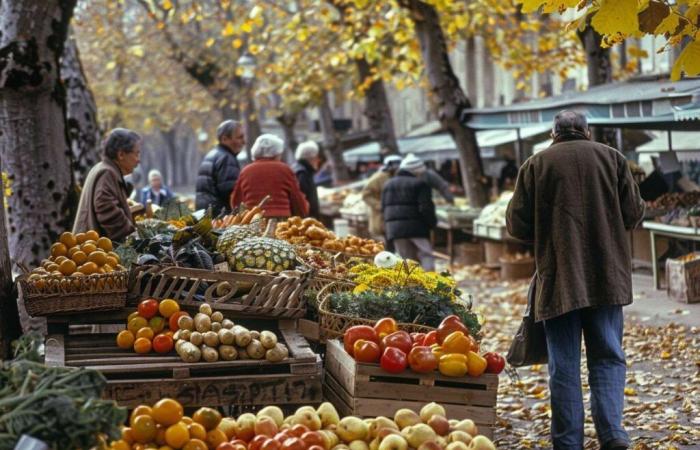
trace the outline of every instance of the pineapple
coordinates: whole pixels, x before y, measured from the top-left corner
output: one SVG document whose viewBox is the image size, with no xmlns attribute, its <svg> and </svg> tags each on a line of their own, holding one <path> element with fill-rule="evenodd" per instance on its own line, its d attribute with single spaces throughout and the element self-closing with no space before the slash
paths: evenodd
<svg viewBox="0 0 700 450">
<path fill-rule="evenodd" d="M 235 225 L 228 227 L 218 239 L 216 247 L 217 251 L 228 256 L 232 248 L 240 241 L 248 238 L 255 237 L 260 235 L 259 228 L 251 226 L 241 225 Z"/>
<path fill-rule="evenodd" d="M 276 239 L 264 237 L 253 237 L 238 242 L 227 254 L 229 263 L 234 270 L 240 271 L 244 269 L 260 269 L 274 272 L 278 272 L 292 268 L 296 265 L 297 259 L 293 246 L 284 241 Z"/>
</svg>

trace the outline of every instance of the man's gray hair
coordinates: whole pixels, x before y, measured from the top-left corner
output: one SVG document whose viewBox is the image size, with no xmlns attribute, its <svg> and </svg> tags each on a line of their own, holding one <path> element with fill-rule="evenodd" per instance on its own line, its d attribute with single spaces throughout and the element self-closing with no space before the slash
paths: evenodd
<svg viewBox="0 0 700 450">
<path fill-rule="evenodd" d="M 552 131 L 555 136 L 571 133 L 577 133 L 587 134 L 589 130 L 586 116 L 578 112 L 570 110 L 563 110 L 556 115 L 554 119 Z"/>
<path fill-rule="evenodd" d="M 217 140 L 220 142 L 223 137 L 228 137 L 232 135 L 238 128 L 242 126 L 241 122 L 234 120 L 226 120 L 219 125 L 216 130 Z"/>
<path fill-rule="evenodd" d="M 122 128 L 116 128 L 109 132 L 109 133 L 103 142 L 103 151 L 105 156 L 110 159 L 115 160 L 117 159 L 118 153 L 120 151 L 127 153 L 133 152 L 137 143 L 141 140 L 141 136 L 137 133 L 128 129 Z"/>
<path fill-rule="evenodd" d="M 299 144 L 296 149 L 295 155 L 295 159 L 299 160 L 306 159 L 310 159 L 318 156 L 319 152 L 319 148 L 317 143 L 313 141 L 306 141 Z"/>
</svg>

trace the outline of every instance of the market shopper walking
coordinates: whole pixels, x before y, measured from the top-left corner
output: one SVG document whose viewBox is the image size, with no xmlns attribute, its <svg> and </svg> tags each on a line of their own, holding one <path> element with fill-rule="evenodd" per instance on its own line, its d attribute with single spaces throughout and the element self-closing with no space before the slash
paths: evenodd
<svg viewBox="0 0 700 450">
<path fill-rule="evenodd" d="M 196 196 L 195 201 L 196 209 L 205 209 L 211 206 L 216 216 L 227 208 L 229 203 L 229 198 L 241 171 L 237 156 L 245 144 L 244 126 L 239 122 L 232 120 L 226 120 L 217 127 L 218 145 L 206 155 L 200 165 L 196 182 Z"/>
<path fill-rule="evenodd" d="M 382 191 L 381 198 L 382 211 L 385 224 L 386 238 L 394 243 L 396 250 L 401 257 L 418 261 L 424 269 L 430 271 L 434 270 L 434 258 L 432 254 L 432 246 L 429 239 L 431 229 L 437 224 L 437 219 L 430 186 L 418 176 L 425 171 L 425 164 L 413 154 L 408 154 L 403 160 L 396 175 L 387 182 Z"/>
<path fill-rule="evenodd" d="M 591 394 L 591 412 L 602 450 L 625 449 L 629 446 L 629 438 L 622 425 L 626 368 L 622 346 L 623 324 L 622 306 L 632 303 L 631 264 L 628 230 L 634 228 L 643 217 L 644 204 L 623 155 L 614 149 L 592 141 L 585 117 L 573 111 L 562 111 L 555 117 L 552 131 L 553 145 L 527 160 L 519 170 L 514 193 L 507 210 L 507 228 L 512 237 L 534 243 L 537 269 L 534 311 L 536 321 L 543 321 L 548 350 L 552 419 L 552 440 L 555 449 L 582 449 L 584 444 L 584 409 L 580 380 L 581 335 L 585 342 Z"/>
<path fill-rule="evenodd" d="M 400 156 L 396 155 L 390 155 L 384 158 L 383 165 L 381 169 L 371 176 L 361 193 L 363 200 L 369 209 L 369 233 L 375 239 L 379 240 L 384 238 L 384 222 L 382 214 L 382 210 L 381 197 L 384 186 L 396 173 L 402 160 Z M 391 241 L 386 240 L 385 247 L 393 252 Z"/>
<path fill-rule="evenodd" d="M 164 185 L 162 175 L 159 170 L 154 169 L 148 172 L 148 179 L 149 185 L 141 189 L 139 198 L 139 202 L 145 206 L 149 201 L 153 204 L 160 206 L 175 197 L 168 187 Z"/>
<path fill-rule="evenodd" d="M 299 216 L 304 217 L 308 215 L 309 207 L 308 203 L 291 168 L 281 160 L 284 148 L 284 142 L 279 138 L 270 134 L 263 134 L 257 138 L 251 150 L 253 162 L 243 168 L 241 172 L 230 199 L 230 205 L 232 209 L 243 202 L 249 209 L 258 204 L 266 195 L 271 197 L 264 206 L 265 218 L 287 218 L 291 216 Z"/>
<path fill-rule="evenodd" d="M 295 157 L 296 161 L 292 168 L 298 180 L 301 190 L 304 194 L 309 204 L 309 216 L 319 219 L 320 213 L 320 209 L 316 183 L 314 180 L 314 176 L 320 165 L 319 148 L 315 141 L 306 141 L 299 144 L 295 152 Z"/>
</svg>

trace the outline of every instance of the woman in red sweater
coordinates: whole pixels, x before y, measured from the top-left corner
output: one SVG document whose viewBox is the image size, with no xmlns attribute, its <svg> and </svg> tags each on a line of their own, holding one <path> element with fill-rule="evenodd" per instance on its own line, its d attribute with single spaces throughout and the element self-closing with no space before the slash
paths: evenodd
<svg viewBox="0 0 700 450">
<path fill-rule="evenodd" d="M 271 197 L 264 206 L 265 218 L 287 218 L 291 216 L 307 217 L 309 210 L 309 205 L 299 186 L 297 178 L 289 166 L 281 161 L 284 145 L 282 140 L 272 134 L 263 134 L 257 138 L 251 150 L 254 162 L 244 167 L 240 174 L 230 198 L 231 209 L 243 202 L 247 208 L 251 208 L 258 204 L 267 194 Z"/>
</svg>

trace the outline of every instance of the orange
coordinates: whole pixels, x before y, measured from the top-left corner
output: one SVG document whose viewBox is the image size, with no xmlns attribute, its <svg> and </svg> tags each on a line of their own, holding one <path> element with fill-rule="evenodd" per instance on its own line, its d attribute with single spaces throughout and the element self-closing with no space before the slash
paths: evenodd
<svg viewBox="0 0 700 450">
<path fill-rule="evenodd" d="M 221 414 L 216 410 L 206 407 L 202 407 L 196 411 L 192 417 L 193 421 L 199 423 L 204 426 L 207 431 L 211 430 L 217 427 L 222 418 Z"/>
<path fill-rule="evenodd" d="M 135 311 L 130 314 L 129 315 L 127 319 L 127 323 L 131 321 L 131 320 L 139 315 L 138 311 Z"/>
<path fill-rule="evenodd" d="M 169 299 L 163 299 L 159 304 L 158 308 L 159 312 L 163 317 L 168 318 L 180 310 L 179 304 L 175 300 Z"/>
<path fill-rule="evenodd" d="M 72 275 L 77 269 L 77 265 L 74 261 L 69 259 L 66 259 L 60 263 L 59 269 L 62 274 L 68 276 Z"/>
<path fill-rule="evenodd" d="M 131 450 L 131 445 L 123 440 L 117 440 L 119 441 L 112 442 L 109 448 L 111 450 Z"/>
<path fill-rule="evenodd" d="M 68 259 L 66 256 L 59 256 L 54 259 L 54 262 L 60 266 L 60 265 L 62 262 Z"/>
<path fill-rule="evenodd" d="M 67 255 L 68 250 L 66 246 L 62 243 L 58 242 L 59 243 L 54 243 L 51 247 L 50 252 L 52 257 L 65 256 Z"/>
<path fill-rule="evenodd" d="M 184 415 L 184 411 L 182 405 L 174 399 L 167 398 L 163 398 L 152 407 L 152 415 L 157 422 L 162 425 L 169 426 L 174 425 L 179 423 Z"/>
<path fill-rule="evenodd" d="M 83 264 L 77 269 L 81 272 L 86 275 L 90 275 L 96 273 L 97 273 L 98 268 L 96 264 L 92 262 L 87 262 Z"/>
<path fill-rule="evenodd" d="M 194 439 L 206 440 L 207 434 L 206 430 L 201 424 L 197 423 L 192 423 L 188 425 L 188 428 L 191 438 Z"/>
<path fill-rule="evenodd" d="M 68 253 L 67 254 L 69 258 L 72 258 L 74 254 L 78 251 L 80 251 L 80 247 L 79 246 L 75 246 L 68 249 Z"/>
<path fill-rule="evenodd" d="M 87 255 L 82 250 L 78 249 L 78 250 L 74 252 L 71 256 L 72 260 L 76 262 L 76 264 L 81 265 L 85 263 L 88 259 Z"/>
<path fill-rule="evenodd" d="M 135 339 L 134 346 L 134 350 L 136 353 L 143 354 L 149 353 L 152 345 L 151 340 L 149 340 L 149 339 L 142 337 Z"/>
<path fill-rule="evenodd" d="M 106 258 L 107 260 L 107 264 L 113 268 L 117 267 L 118 263 L 119 265 L 118 259 L 108 254 Z"/>
<path fill-rule="evenodd" d="M 137 315 L 137 316 L 129 320 L 126 328 L 134 334 L 136 334 L 140 329 L 148 326 L 148 323 L 146 319 L 142 317 Z"/>
<path fill-rule="evenodd" d="M 86 242 L 81 245 L 81 250 L 87 254 L 85 255 L 89 255 L 93 252 L 96 251 L 97 248 L 95 244 L 90 242 Z"/>
<path fill-rule="evenodd" d="M 186 424 L 179 422 L 170 426 L 166 429 L 165 436 L 165 440 L 166 444 L 172 447 L 177 448 L 182 448 L 190 439 L 190 435 Z"/>
<path fill-rule="evenodd" d="M 155 441 L 156 446 L 154 446 L 155 449 L 156 447 L 157 446 L 162 446 L 166 445 L 165 432 L 166 434 L 166 427 L 164 427 L 160 424 L 157 423 L 156 428 L 157 426 L 157 432 L 156 436 Z"/>
<path fill-rule="evenodd" d="M 104 268 L 105 267 L 98 267 L 97 271 L 96 272 L 96 273 L 101 274 L 105 274 L 106 272 Z"/>
<path fill-rule="evenodd" d="M 188 426 L 194 423 L 192 419 L 188 416 L 184 416 L 181 421 L 187 424 Z"/>
<path fill-rule="evenodd" d="M 208 450 L 208 446 L 207 445 L 204 441 L 197 439 L 190 439 L 182 448 L 182 450 Z"/>
<path fill-rule="evenodd" d="M 70 232 L 65 232 L 60 235 L 59 242 L 63 243 L 67 248 L 69 248 L 73 247 L 78 244 L 77 243 L 76 237 Z"/>
<path fill-rule="evenodd" d="M 89 231 L 85 232 L 87 239 L 90 240 L 97 241 L 100 237 L 97 231 L 93 230 L 87 230 Z"/>
<path fill-rule="evenodd" d="M 107 263 L 107 254 L 100 250 L 96 250 L 94 251 L 88 255 L 88 261 L 95 262 L 98 266 L 102 266 Z"/>
<path fill-rule="evenodd" d="M 135 440 L 137 442 L 145 444 L 149 443 L 155 439 L 157 433 L 155 420 L 151 416 L 145 415 L 141 415 L 134 418 L 131 422 L 132 433 Z"/>
<path fill-rule="evenodd" d="M 134 343 L 135 338 L 132 332 L 128 330 L 122 330 L 117 336 L 117 346 L 122 349 L 131 349 Z"/>
<path fill-rule="evenodd" d="M 46 270 L 52 273 L 58 271 L 59 269 L 59 265 L 55 263 L 50 263 L 46 268 Z"/>
<path fill-rule="evenodd" d="M 87 240 L 87 235 L 86 237 L 85 233 L 78 233 L 75 235 L 76 239 L 77 245 L 79 245 L 83 243 Z"/>
<path fill-rule="evenodd" d="M 149 340 L 149 341 L 152 340 L 155 334 L 153 330 L 149 327 L 142 327 L 137 331 L 136 336 L 137 339 L 141 338 L 145 338 Z"/>
<path fill-rule="evenodd" d="M 152 408 L 148 406 L 144 405 L 138 405 L 132 412 L 130 418 L 130 424 L 132 424 L 133 420 L 137 417 L 143 415 L 151 416 L 152 414 Z"/>
<path fill-rule="evenodd" d="M 134 440 L 132 432 L 130 427 L 122 427 L 121 432 L 121 439 L 129 444 L 133 444 Z"/>
<path fill-rule="evenodd" d="M 97 241 L 97 247 L 101 249 L 106 252 L 109 252 L 113 250 L 113 246 L 111 241 L 109 238 L 105 237 L 100 237 Z"/>
<path fill-rule="evenodd" d="M 106 264 L 102 266 L 102 270 L 103 269 L 105 273 L 109 273 L 114 271 L 114 268 L 108 264 Z"/>
<path fill-rule="evenodd" d="M 216 448 L 222 443 L 228 441 L 226 434 L 221 430 L 217 429 L 213 429 L 207 433 L 206 443 L 208 444 L 210 448 Z"/>
</svg>

